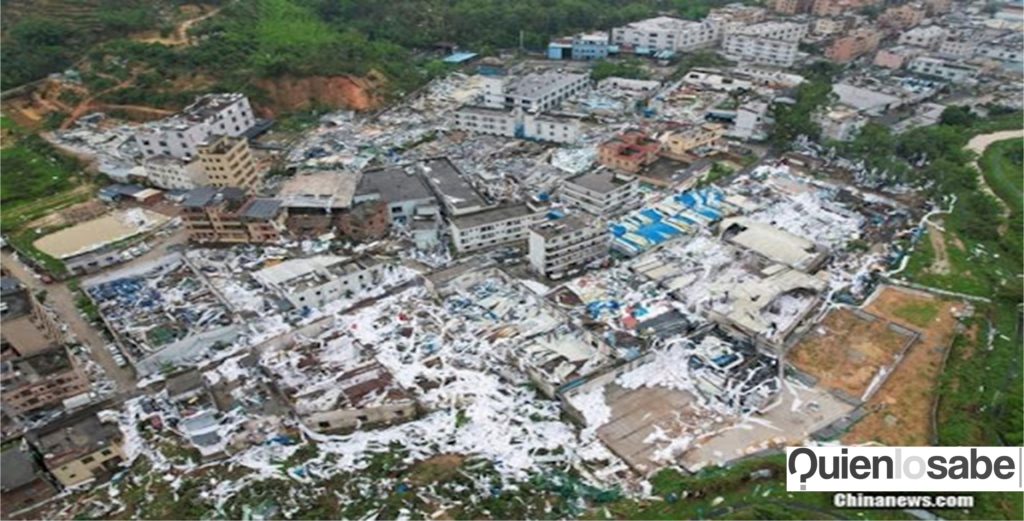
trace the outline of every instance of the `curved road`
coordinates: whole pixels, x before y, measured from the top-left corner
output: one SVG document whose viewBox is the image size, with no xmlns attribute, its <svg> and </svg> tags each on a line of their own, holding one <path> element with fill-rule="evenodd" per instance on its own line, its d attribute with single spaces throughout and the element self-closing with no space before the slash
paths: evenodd
<svg viewBox="0 0 1024 521">
<path fill-rule="evenodd" d="M 975 153 L 980 157 L 988 147 L 996 142 L 1013 139 L 1024 139 L 1024 129 L 1016 130 L 1002 131 L 974 136 L 964 148 Z M 987 183 L 981 168 L 976 160 L 974 165 L 978 172 L 981 187 L 999 203 L 1003 209 L 1004 216 L 1009 210 L 1004 201 L 999 197 L 996 194 Z"/>
</svg>

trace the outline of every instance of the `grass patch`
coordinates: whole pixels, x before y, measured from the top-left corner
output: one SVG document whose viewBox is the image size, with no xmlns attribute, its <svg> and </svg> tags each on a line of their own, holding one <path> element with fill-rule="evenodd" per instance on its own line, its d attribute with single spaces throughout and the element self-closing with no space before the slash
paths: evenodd
<svg viewBox="0 0 1024 521">
<path fill-rule="evenodd" d="M 986 182 L 992 189 L 1007 205 L 1015 216 L 1024 213 L 1024 141 L 1017 139 L 1012 139 L 992 144 L 984 153 L 979 161 Z"/>
<path fill-rule="evenodd" d="M 921 328 L 926 328 L 933 323 L 938 315 L 940 308 L 940 304 L 936 302 L 912 302 L 904 305 L 894 310 L 893 314 L 898 317 L 905 320 L 910 323 Z"/>
</svg>

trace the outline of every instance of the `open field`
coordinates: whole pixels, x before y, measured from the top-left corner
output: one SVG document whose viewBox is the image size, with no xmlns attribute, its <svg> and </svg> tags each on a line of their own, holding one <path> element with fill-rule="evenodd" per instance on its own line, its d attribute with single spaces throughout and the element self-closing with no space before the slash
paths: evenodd
<svg viewBox="0 0 1024 521">
<path fill-rule="evenodd" d="M 829 313 L 818 326 L 812 329 L 788 354 L 789 361 L 802 371 L 818 379 L 819 384 L 826 388 L 840 391 L 857 400 L 866 393 L 881 369 L 889 370 L 910 339 L 909 336 L 890 328 L 889 321 L 879 318 L 872 320 L 849 309 L 841 308 Z"/>
<path fill-rule="evenodd" d="M 844 443 L 860 443 L 875 441 L 889 445 L 930 445 L 934 435 L 931 417 L 938 394 L 943 359 L 955 335 L 958 322 L 955 314 L 962 312 L 966 305 L 962 303 L 938 299 L 930 294 L 886 286 L 865 309 L 882 318 L 919 331 L 921 335 L 920 341 L 911 346 L 905 357 L 874 396 L 864 406 L 869 413 L 853 427 L 843 439 Z M 932 318 L 925 328 L 917 325 L 925 312 L 919 310 L 929 310 L 926 315 Z"/>
</svg>

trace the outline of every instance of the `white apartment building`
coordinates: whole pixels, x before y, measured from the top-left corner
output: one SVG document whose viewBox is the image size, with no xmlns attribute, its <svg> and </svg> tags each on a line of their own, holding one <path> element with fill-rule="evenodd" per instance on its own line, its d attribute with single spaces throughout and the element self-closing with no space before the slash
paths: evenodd
<svg viewBox="0 0 1024 521">
<path fill-rule="evenodd" d="M 913 72 L 941 78 L 945 79 L 953 83 L 959 83 L 964 82 L 976 76 L 979 70 L 975 67 L 949 61 L 942 59 L 924 56 L 920 56 L 912 60 L 907 68 Z"/>
<path fill-rule="evenodd" d="M 769 113 L 769 105 L 762 101 L 749 101 L 742 104 L 737 110 L 737 115 L 733 127 L 729 130 L 728 135 L 737 138 L 745 140 L 762 140 L 767 138 L 769 126 L 774 122 Z"/>
<path fill-rule="evenodd" d="M 719 33 L 714 22 L 706 20 L 701 22 L 691 21 L 665 16 L 661 16 L 635 22 L 612 30 L 612 43 L 621 46 L 645 47 L 655 50 L 690 51 L 714 45 L 718 39 Z"/>
<path fill-rule="evenodd" d="M 941 27 L 932 25 L 934 26 L 920 26 L 901 33 L 898 39 L 898 45 L 906 45 L 931 49 L 936 49 L 944 42 L 947 34 L 946 30 Z"/>
<path fill-rule="evenodd" d="M 538 113 L 549 110 L 560 105 L 562 101 L 587 90 L 589 86 L 589 73 L 575 73 L 552 71 L 545 71 L 511 79 L 507 78 L 500 82 L 488 82 L 485 98 L 490 99 L 489 106 L 502 106 L 507 109 L 519 108 L 529 113 Z"/>
<path fill-rule="evenodd" d="M 526 204 L 516 204 L 497 207 L 482 211 L 452 218 L 450 224 L 450 233 L 456 250 L 460 253 L 470 252 L 494 246 L 528 240 L 530 227 L 544 219 L 544 213 L 533 208 Z"/>
<path fill-rule="evenodd" d="M 956 36 L 954 37 L 948 37 L 939 44 L 938 53 L 944 57 L 957 58 L 969 58 L 974 54 L 976 46 L 976 42 L 966 36 Z"/>
<path fill-rule="evenodd" d="M 461 130 L 510 137 L 519 137 L 559 143 L 574 143 L 580 136 L 580 118 L 574 116 L 555 114 L 525 114 L 521 111 L 475 106 L 465 106 L 455 112 L 455 128 Z"/>
<path fill-rule="evenodd" d="M 177 115 L 139 127 L 134 137 L 145 157 L 167 155 L 181 159 L 190 159 L 196 157 L 198 146 L 208 140 L 211 135 L 241 136 L 255 124 L 255 118 L 248 98 L 241 93 L 203 95 Z"/>
<path fill-rule="evenodd" d="M 252 275 L 267 288 L 278 293 L 296 308 L 321 308 L 330 302 L 345 298 L 349 299 L 362 293 L 378 287 L 384 274 L 385 265 L 371 258 L 351 259 L 344 257 L 323 255 L 313 257 L 287 260 L 276 265 L 259 270 Z"/>
<path fill-rule="evenodd" d="M 529 240 L 529 261 L 532 269 L 548 278 L 557 279 L 574 274 L 588 265 L 608 258 L 611 241 L 611 235 L 605 223 L 591 218 L 583 219 L 573 216 L 569 216 L 561 219 L 543 222 L 535 225 L 530 229 Z"/>
<path fill-rule="evenodd" d="M 1002 62 L 1019 63 L 1024 59 L 1020 46 L 1016 46 L 996 43 L 992 44 L 985 43 L 977 46 L 974 57 L 984 59 L 997 60 Z"/>
<path fill-rule="evenodd" d="M 151 184 L 159 188 L 170 190 L 189 190 L 208 183 L 207 177 L 201 163 L 195 160 L 187 161 L 167 155 L 160 155 L 146 158 L 143 165 L 147 178 Z"/>
<path fill-rule="evenodd" d="M 465 106 L 460 108 L 455 112 L 454 125 L 456 129 L 472 132 L 511 137 L 516 136 L 517 118 L 513 112 L 503 109 L 478 106 Z"/>
<path fill-rule="evenodd" d="M 523 122 L 524 136 L 531 139 L 566 144 L 576 143 L 580 136 L 580 118 L 574 116 L 554 114 L 526 114 Z"/>
<path fill-rule="evenodd" d="M 727 56 L 738 61 L 782 67 L 791 67 L 798 57 L 798 47 L 800 39 L 806 35 L 808 25 L 804 24 L 785 22 L 768 22 L 736 29 L 726 37 L 723 46 L 723 53 Z"/>
<path fill-rule="evenodd" d="M 636 177 L 615 172 L 609 169 L 599 169 L 567 179 L 561 186 L 560 194 L 564 201 L 595 215 L 606 217 L 614 216 L 636 208 L 642 201 L 642 195 L 639 190 L 639 182 Z"/>
</svg>

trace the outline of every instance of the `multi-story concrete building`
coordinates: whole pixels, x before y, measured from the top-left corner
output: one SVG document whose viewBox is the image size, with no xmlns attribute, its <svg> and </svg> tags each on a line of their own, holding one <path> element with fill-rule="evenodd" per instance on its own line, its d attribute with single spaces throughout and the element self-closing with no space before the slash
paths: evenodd
<svg viewBox="0 0 1024 521">
<path fill-rule="evenodd" d="M 771 3 L 772 10 L 781 14 L 792 15 L 809 13 L 813 4 L 813 0 L 773 0 Z"/>
<path fill-rule="evenodd" d="M 926 9 L 923 4 L 915 3 L 911 3 L 887 8 L 878 18 L 878 22 L 881 26 L 893 29 L 905 29 L 917 26 L 923 21 L 926 16 Z"/>
<path fill-rule="evenodd" d="M 976 67 L 938 58 L 923 56 L 912 59 L 908 66 L 908 70 L 920 74 L 941 78 L 952 83 L 963 83 L 975 77 L 978 73 L 978 68 Z"/>
<path fill-rule="evenodd" d="M 517 118 L 515 112 L 504 109 L 479 106 L 464 106 L 455 111 L 454 118 L 454 127 L 459 130 L 509 137 L 515 137 L 517 132 Z"/>
<path fill-rule="evenodd" d="M 300 172 L 283 183 L 277 195 L 287 215 L 285 223 L 290 234 L 297 237 L 315 237 L 330 233 L 337 233 L 355 241 L 375 240 L 387 235 L 390 223 L 387 204 L 379 200 L 354 203 L 355 191 L 362 178 L 362 173 L 341 171 L 320 170 L 308 172 Z"/>
<path fill-rule="evenodd" d="M 815 19 L 812 25 L 812 33 L 817 36 L 831 36 L 837 34 L 843 33 L 853 27 L 854 23 L 854 19 L 850 17 L 837 17 L 835 18 L 819 18 Z"/>
<path fill-rule="evenodd" d="M 536 113 L 547 111 L 556 107 L 566 99 L 583 92 L 589 88 L 589 73 L 576 73 L 552 71 L 544 71 L 515 78 L 509 77 L 491 78 L 485 89 L 485 102 L 487 106 L 511 109 L 519 108 L 527 112 Z"/>
<path fill-rule="evenodd" d="M 975 49 L 974 59 L 982 59 L 995 60 L 1000 62 L 1018 64 L 1024 59 L 1020 44 L 1016 45 L 999 43 L 981 43 Z"/>
<path fill-rule="evenodd" d="M 545 218 L 543 211 L 526 204 L 514 204 L 491 208 L 486 210 L 454 217 L 450 219 L 450 232 L 454 246 L 460 254 L 500 245 L 527 241 L 530 227 Z"/>
<path fill-rule="evenodd" d="M 530 229 L 529 240 L 529 261 L 533 270 L 546 277 L 556 279 L 575 273 L 589 265 L 599 262 L 608 258 L 611 241 L 611 235 L 605 223 L 600 220 L 570 216 L 561 219 L 546 221 L 535 225 Z"/>
<path fill-rule="evenodd" d="M 861 28 L 850 32 L 847 35 L 837 39 L 826 49 L 825 56 L 829 59 L 837 63 L 847 63 L 867 54 L 872 53 L 877 49 L 882 36 L 882 32 L 869 28 Z"/>
<path fill-rule="evenodd" d="M 928 25 L 930 26 L 918 27 L 902 32 L 898 38 L 897 43 L 900 45 L 906 45 L 930 49 L 936 49 L 945 40 L 947 32 L 944 28 L 936 25 Z"/>
<path fill-rule="evenodd" d="M 11 360 L 0 362 L 0 382 L 3 388 L 2 400 L 4 411 L 10 414 L 19 416 L 39 409 L 59 407 L 63 400 L 86 393 L 90 390 L 90 381 L 69 353 L 62 347 L 57 347 L 44 352 Z"/>
<path fill-rule="evenodd" d="M 636 208 L 642 201 L 642 195 L 639 189 L 639 182 L 635 176 L 620 174 L 608 169 L 599 169 L 570 178 L 563 182 L 559 192 L 562 198 L 567 204 L 575 206 L 595 215 L 606 217 L 614 216 Z"/>
<path fill-rule="evenodd" d="M 768 12 L 764 7 L 734 3 L 710 10 L 705 20 L 715 26 L 718 38 L 723 39 L 734 31 L 754 24 L 758 24 L 764 21 Z"/>
<path fill-rule="evenodd" d="M 924 49 L 918 47 L 902 46 L 879 49 L 874 58 L 874 65 L 895 70 L 903 68 L 911 59 L 924 53 Z"/>
<path fill-rule="evenodd" d="M 28 435 L 43 456 L 44 465 L 63 486 L 72 487 L 88 481 L 107 478 L 116 472 L 124 458 L 122 434 L 115 417 L 102 421 L 97 415 L 97 410 L 93 408 L 63 417 Z"/>
<path fill-rule="evenodd" d="M 769 22 L 735 29 L 726 37 L 723 47 L 723 54 L 737 61 L 784 67 L 790 67 L 797 59 L 799 42 L 807 33 L 807 24 L 785 22 Z"/>
<path fill-rule="evenodd" d="M 858 12 L 864 8 L 881 4 L 882 0 L 814 0 L 811 11 L 815 16 L 833 17 L 847 15 Z"/>
<path fill-rule="evenodd" d="M 543 141 L 566 144 L 576 143 L 580 136 L 580 118 L 574 116 L 548 113 L 536 114 L 524 114 L 523 127 L 524 137 Z"/>
<path fill-rule="evenodd" d="M 661 147 L 660 143 L 643 132 L 638 130 L 630 130 L 602 144 L 599 148 L 598 158 L 600 163 L 605 166 L 626 172 L 633 173 L 639 172 L 642 168 L 656 160 Z"/>
<path fill-rule="evenodd" d="M 694 125 L 687 128 L 670 132 L 664 139 L 664 153 L 669 156 L 673 156 L 677 158 L 684 158 L 694 150 L 705 147 L 716 147 L 721 139 L 725 134 L 725 130 L 722 125 L 710 123 L 699 125 Z"/>
<path fill-rule="evenodd" d="M 169 190 L 189 190 L 207 183 L 206 173 L 199 161 L 179 159 L 168 155 L 159 155 L 146 158 L 143 164 L 148 182 L 157 187 Z"/>
<path fill-rule="evenodd" d="M 63 335 L 57 322 L 30 291 L 15 278 L 5 276 L 0 278 L 0 296 L 2 296 L 0 316 L 0 356 L 4 360 L 11 358 L 26 357 L 47 351 L 62 341 Z"/>
<path fill-rule="evenodd" d="M 253 273 L 254 278 L 269 289 L 278 293 L 296 308 L 321 308 L 330 302 L 344 298 L 349 299 L 378 287 L 382 280 L 385 267 L 381 262 L 368 257 L 356 259 L 326 255 L 307 258 L 291 259 Z"/>
<path fill-rule="evenodd" d="M 406 165 L 373 169 L 365 171 L 357 187 L 352 201 L 356 204 L 379 200 L 387 205 L 388 222 L 400 225 L 408 224 L 419 218 L 434 217 L 440 214 L 440 206 L 438 200 L 414 165 Z"/>
<path fill-rule="evenodd" d="M 706 20 L 702 22 L 689 21 L 665 16 L 661 16 L 631 23 L 625 26 L 614 28 L 612 32 L 612 43 L 621 46 L 629 46 L 635 48 L 643 47 L 654 50 L 689 51 L 712 46 L 717 42 L 719 35 L 718 31 L 713 22 Z"/>
<path fill-rule="evenodd" d="M 773 123 L 770 113 L 768 103 L 758 100 L 752 100 L 742 104 L 737 109 L 735 122 L 731 129 L 729 129 L 728 135 L 739 139 L 748 140 L 762 140 L 767 138 L 769 125 Z"/>
<path fill-rule="evenodd" d="M 609 35 L 605 32 L 593 32 L 595 33 L 579 34 L 575 35 L 572 39 L 571 46 L 571 56 L 573 60 L 600 60 L 608 57 L 609 53 Z"/>
<path fill-rule="evenodd" d="M 939 44 L 938 53 L 943 57 L 957 59 L 966 59 L 973 55 L 978 44 L 978 41 L 975 35 L 970 33 L 949 35 Z"/>
<path fill-rule="evenodd" d="M 487 107 L 467 106 L 457 110 L 455 114 L 455 128 L 462 130 L 511 137 L 519 137 L 561 143 L 574 143 L 579 136 L 580 118 L 573 116 L 546 113 L 534 114 L 515 110 L 511 111 Z"/>
<path fill-rule="evenodd" d="M 287 215 L 280 200 L 248 197 L 242 189 L 230 187 L 220 188 L 206 186 L 195 189 L 188 193 L 182 205 L 183 209 L 182 216 L 189 234 L 189 239 L 196 242 L 207 243 L 270 243 L 279 241 Z"/>
<path fill-rule="evenodd" d="M 256 187 L 260 180 L 250 148 L 246 139 L 226 136 L 212 136 L 209 141 L 197 146 L 198 160 L 204 171 L 209 184 L 216 187 L 236 187 L 248 190 Z"/>
<path fill-rule="evenodd" d="M 196 157 L 198 152 L 197 147 L 205 142 L 214 134 L 236 137 L 245 134 L 255 123 L 255 118 L 248 98 L 240 93 L 210 94 L 202 96 L 177 115 L 139 127 L 135 138 L 145 157 L 167 155 L 181 159 L 191 159 Z"/>
</svg>

